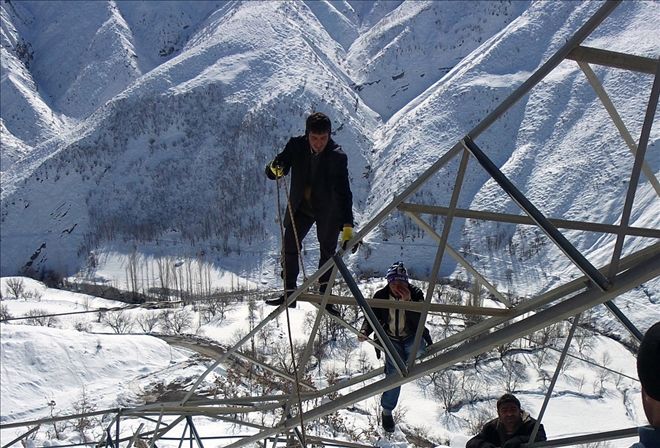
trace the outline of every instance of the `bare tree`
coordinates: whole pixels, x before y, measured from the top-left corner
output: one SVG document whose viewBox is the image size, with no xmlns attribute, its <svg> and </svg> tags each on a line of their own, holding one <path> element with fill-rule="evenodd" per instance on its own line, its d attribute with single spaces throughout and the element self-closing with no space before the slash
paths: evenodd
<svg viewBox="0 0 660 448">
<path fill-rule="evenodd" d="M 9 296 L 13 296 L 15 300 L 23 297 L 25 291 L 25 287 L 23 279 L 19 278 L 10 278 L 5 282 L 6 288 L 6 292 Z"/>
<path fill-rule="evenodd" d="M 601 367 L 598 371 L 599 391 L 599 395 L 602 395 L 605 391 L 605 382 L 612 376 L 611 372 Z M 606 366 L 610 365 L 612 360 L 610 355 L 607 351 L 602 354 L 600 362 L 601 366 Z"/>
<path fill-rule="evenodd" d="M 592 348 L 593 342 L 592 333 L 582 327 L 578 327 L 575 332 L 574 339 L 577 345 L 580 354 L 587 354 Z"/>
<path fill-rule="evenodd" d="M 103 324 L 110 326 L 115 333 L 120 334 L 127 333 L 131 331 L 134 325 L 132 317 L 124 311 L 120 311 L 118 312 L 110 312 L 104 314 L 101 320 Z"/>
<path fill-rule="evenodd" d="M 76 413 L 80 415 L 73 423 L 73 428 L 79 433 L 82 440 L 85 443 L 94 439 L 87 436 L 87 432 L 93 429 L 94 427 L 99 425 L 99 422 L 89 416 L 85 415 L 95 411 L 97 407 L 91 401 L 91 399 L 86 390 L 85 386 L 82 386 L 81 393 L 77 401 L 73 403 L 73 407 Z"/>
<path fill-rule="evenodd" d="M 485 409 L 481 407 L 475 407 L 470 410 L 469 415 L 467 419 L 468 429 L 471 434 L 476 434 L 480 432 L 483 428 L 486 423 L 493 418 L 492 414 Z"/>
<path fill-rule="evenodd" d="M 190 311 L 184 308 L 181 308 L 171 312 L 163 311 L 160 316 L 160 320 L 163 322 L 163 326 L 168 333 L 175 334 L 181 334 L 186 330 L 190 329 L 192 324 L 192 315 Z"/>
<path fill-rule="evenodd" d="M 523 364 L 512 358 L 502 358 L 503 372 L 503 385 L 506 392 L 515 392 L 520 383 L 525 379 L 525 368 Z"/>
<path fill-rule="evenodd" d="M 47 432 L 48 438 L 54 438 L 59 440 L 63 437 L 63 433 L 66 428 L 66 422 L 54 421 L 52 423 L 53 428 L 52 429 L 52 433 L 49 429 Z M 59 412 L 55 412 L 56 403 L 53 399 L 47 402 L 47 405 L 50 409 L 50 417 L 53 418 L 59 416 Z"/>
<path fill-rule="evenodd" d="M 42 293 L 36 290 L 28 291 L 30 290 L 25 290 L 23 294 L 23 298 L 27 300 L 33 300 L 39 302 L 40 302 L 42 297 Z"/>
<path fill-rule="evenodd" d="M 138 264 L 139 258 L 136 250 L 133 250 L 128 257 L 126 269 L 126 275 L 127 283 L 129 287 L 129 291 L 135 296 L 139 293 L 139 289 L 140 285 L 138 282 Z"/>
<path fill-rule="evenodd" d="M 55 327 L 58 322 L 57 317 L 49 315 L 50 314 L 47 310 L 41 309 L 32 309 L 27 312 L 25 316 L 30 317 L 25 321 L 29 325 L 36 326 Z"/>
<path fill-rule="evenodd" d="M 136 319 L 137 323 L 144 333 L 151 333 L 157 325 L 160 320 L 159 316 L 155 313 L 150 312 L 148 313 L 140 314 Z"/>
<path fill-rule="evenodd" d="M 161 297 L 164 298 L 168 297 L 170 287 L 171 273 L 170 267 L 171 263 L 169 259 L 157 258 L 156 263 L 158 272 L 158 276 L 160 283 L 160 287 Z"/>
<path fill-rule="evenodd" d="M 470 403 L 477 401 L 480 395 L 487 393 L 489 388 L 489 385 L 480 380 L 477 374 L 470 371 L 466 371 L 462 376 L 461 385 L 462 393 L 466 401 Z"/>
<path fill-rule="evenodd" d="M 359 368 L 361 372 L 366 372 L 371 368 L 371 364 L 369 360 L 369 358 L 366 351 L 363 348 L 359 353 L 358 360 Z"/>
<path fill-rule="evenodd" d="M 83 332 L 90 332 L 91 330 L 91 326 L 89 322 L 85 320 L 79 320 L 74 323 L 74 327 L 76 331 Z"/>
<path fill-rule="evenodd" d="M 0 304 L 0 321 L 4 321 L 12 318 L 13 317 L 10 313 L 6 304 Z"/>
<path fill-rule="evenodd" d="M 431 376 L 434 387 L 434 394 L 442 403 L 447 412 L 452 412 L 453 409 L 456 403 L 460 398 L 460 393 L 461 381 L 458 373 L 448 369 L 447 369 L 433 373 Z"/>
<path fill-rule="evenodd" d="M 207 314 L 211 314 L 208 319 L 209 323 L 212 317 L 218 316 L 220 321 L 222 321 L 226 318 L 226 314 L 228 307 L 228 303 L 230 298 L 219 297 L 210 298 L 207 302 Z"/>
</svg>

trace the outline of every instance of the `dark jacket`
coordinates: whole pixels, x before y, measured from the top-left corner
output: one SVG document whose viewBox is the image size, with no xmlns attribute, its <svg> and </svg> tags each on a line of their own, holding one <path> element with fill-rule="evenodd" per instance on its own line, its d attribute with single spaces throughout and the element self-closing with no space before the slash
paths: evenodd
<svg viewBox="0 0 660 448">
<path fill-rule="evenodd" d="M 537 421 L 523 411 L 522 423 L 515 433 L 509 436 L 506 435 L 504 429 L 497 418 L 486 423 L 479 434 L 478 434 L 466 443 L 466 448 L 491 448 L 495 447 L 512 448 L 517 448 L 522 444 L 528 442 L 534 426 Z M 540 425 L 535 441 L 546 441 L 546 436 L 543 425 Z"/>
<path fill-rule="evenodd" d="M 405 311 L 406 320 L 405 329 L 408 334 L 414 335 L 419 325 L 421 315 L 417 312 L 411 311 Z M 372 308 L 380 324 L 386 329 L 389 324 L 390 316 L 389 308 Z M 409 283 L 409 288 L 411 292 L 411 301 L 417 302 L 424 301 L 424 294 L 421 289 Z M 375 299 L 390 300 L 390 290 L 388 285 L 376 292 L 373 298 Z M 361 332 L 368 336 L 374 331 L 366 319 L 365 319 L 361 327 Z M 429 330 L 425 326 L 423 337 L 427 345 L 431 345 L 432 341 Z"/>
<path fill-rule="evenodd" d="M 291 186 L 289 197 L 290 206 L 294 212 L 300 207 L 304 199 L 305 187 L 309 184 L 311 188 L 311 203 L 316 221 L 333 225 L 339 228 L 344 224 L 353 224 L 352 199 L 352 194 L 349 183 L 347 157 L 339 145 L 330 139 L 325 149 L 318 155 L 312 155 L 306 135 L 304 135 L 291 138 L 286 145 L 283 151 L 275 157 L 274 162 L 283 167 L 286 176 L 291 170 Z M 310 174 L 311 157 L 318 157 L 318 167 L 313 178 Z M 267 166 L 266 175 L 271 179 L 276 179 Z M 289 212 L 285 218 L 289 219 Z"/>
</svg>

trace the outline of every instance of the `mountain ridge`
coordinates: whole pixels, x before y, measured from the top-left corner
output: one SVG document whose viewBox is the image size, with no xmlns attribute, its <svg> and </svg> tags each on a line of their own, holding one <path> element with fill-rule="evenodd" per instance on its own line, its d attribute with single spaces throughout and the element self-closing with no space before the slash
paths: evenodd
<svg viewBox="0 0 660 448">
<path fill-rule="evenodd" d="M 276 266 L 278 236 L 272 184 L 267 184 L 260 171 L 291 135 L 302 133 L 303 118 L 310 110 L 324 110 L 334 119 L 335 138 L 348 154 L 359 228 L 408 183 L 439 157 L 439 147 L 455 142 L 490 111 L 594 12 L 598 4 L 562 4 L 556 7 L 534 2 L 494 35 L 479 35 L 484 43 L 468 52 L 453 69 L 413 86 L 420 92 L 386 120 L 364 100 L 365 89 L 383 93 L 392 88 L 378 83 L 357 89 L 355 70 L 358 51 L 345 50 L 326 30 L 333 17 L 359 17 L 349 2 L 336 3 L 346 11 L 323 15 L 324 24 L 318 20 L 318 5 L 310 9 L 305 3 L 226 3 L 203 19 L 205 26 L 190 35 L 180 52 L 140 77 L 82 122 L 69 139 L 56 136 L 5 173 L 3 164 L 2 245 L 2 273 L 15 273 L 31 261 L 30 268 L 77 271 L 89 252 L 105 244 L 134 239 L 136 243 L 169 235 L 189 243 L 191 252 L 210 249 L 219 264 L 227 255 L 260 248 L 267 263 Z M 568 130 L 587 127 L 584 113 L 576 113 L 585 103 L 597 108 L 595 101 L 584 102 L 585 88 L 574 95 L 579 100 L 565 117 L 559 107 L 527 109 L 530 103 L 566 90 L 570 92 L 580 76 L 562 64 L 559 76 L 542 84 L 542 92 L 527 97 L 481 138 L 486 145 L 510 149 L 491 151 L 491 156 L 508 174 L 525 182 L 531 198 L 545 202 L 547 197 L 534 192 L 553 189 L 557 181 L 569 191 L 580 177 L 561 183 L 569 169 L 558 170 L 557 178 L 538 185 L 533 176 L 538 156 L 527 141 L 532 138 L 540 145 L 556 132 L 551 117 L 562 117 Z M 428 271 L 434 244 L 423 235 L 411 232 L 406 220 L 395 216 L 366 240 L 372 249 L 350 260 L 358 272 L 378 271 L 383 258 L 412 257 L 405 245 L 428 242 L 428 247 L 411 258 L 411 268 L 423 277 Z M 640 23 L 659 12 L 653 3 L 622 4 L 611 19 L 613 23 L 593 38 L 608 43 L 614 36 L 641 35 Z M 489 204 L 515 213 L 507 199 L 471 163 L 470 180 L 461 206 L 483 207 Z M 451 234 L 455 247 L 481 254 L 490 250 L 482 240 L 486 234 L 499 238 L 501 230 L 487 224 L 475 228 L 465 222 Z M 432 15 L 442 4 L 394 4 L 388 13 L 352 42 L 362 42 L 369 32 L 381 33 L 382 21 L 413 23 L 401 8 Z M 440 174 L 441 180 L 416 194 L 422 202 L 443 205 L 453 184 L 451 166 Z M 657 206 L 644 184 L 640 196 L 647 211 Z M 616 131 L 609 127 L 598 145 L 609 145 L 616 140 Z M 637 47 L 641 55 L 658 50 L 649 38 Z M 522 237 L 516 229 L 502 233 L 506 245 Z M 635 220 L 658 227 L 658 219 L 648 212 Z M 593 218 L 615 216 L 617 189 L 613 189 L 610 212 Z M 614 75 L 606 86 L 624 86 L 625 75 Z M 390 50 L 397 47 L 382 37 L 372 39 Z M 649 163 L 657 170 L 657 151 L 649 151 Z M 617 149 L 617 160 L 632 160 L 624 149 Z M 630 105 L 622 113 L 640 125 Z M 411 61 L 424 58 L 425 50 L 405 56 Z M 559 261 L 550 274 L 563 273 L 565 261 Z M 615 89 L 614 101 L 632 92 Z M 561 211 L 584 217 L 584 208 Z M 360 31 L 360 21 L 340 20 Z M 380 69 L 367 64 L 361 77 Z M 456 266 L 449 262 L 442 270 L 448 276 Z M 653 132 L 650 149 L 657 145 L 657 131 Z M 30 233 L 17 231 L 30 221 Z M 541 117 L 548 125 L 534 129 Z M 71 210 L 63 217 L 56 211 L 62 208 Z M 543 256 L 562 258 L 552 250 Z M 494 267 L 493 277 L 504 276 Z M 419 23 L 434 23 L 424 16 Z M 588 250 L 593 240 L 579 247 Z M 568 145 L 560 137 L 555 145 Z M 48 248 L 36 254 L 44 242 Z M 632 19 L 635 29 L 625 24 Z"/>
</svg>

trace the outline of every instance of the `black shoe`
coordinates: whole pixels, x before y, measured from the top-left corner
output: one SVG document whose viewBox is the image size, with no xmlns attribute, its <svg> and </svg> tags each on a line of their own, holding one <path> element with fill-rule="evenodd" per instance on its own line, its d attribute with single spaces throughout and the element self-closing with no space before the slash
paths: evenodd
<svg viewBox="0 0 660 448">
<path fill-rule="evenodd" d="M 277 298 L 269 299 L 265 301 L 266 305 L 273 306 L 278 306 L 282 305 L 285 301 L 286 300 L 286 296 L 285 295 L 281 295 L 281 296 Z M 288 307 L 291 308 L 296 308 L 296 302 L 295 300 L 289 304 Z"/>
<path fill-rule="evenodd" d="M 393 417 L 390 413 L 390 416 L 383 413 L 381 414 L 382 420 L 382 424 L 383 428 L 386 432 L 393 433 L 395 430 L 395 425 Z"/>
<path fill-rule="evenodd" d="M 340 313 L 338 309 L 335 308 L 333 304 L 326 304 L 325 308 L 328 313 L 334 316 L 339 317 L 340 317 Z"/>
</svg>

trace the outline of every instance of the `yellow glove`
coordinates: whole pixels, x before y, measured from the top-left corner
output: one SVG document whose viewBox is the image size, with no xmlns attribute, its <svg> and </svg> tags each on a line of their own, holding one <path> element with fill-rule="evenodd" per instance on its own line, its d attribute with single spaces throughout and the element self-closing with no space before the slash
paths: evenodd
<svg viewBox="0 0 660 448">
<path fill-rule="evenodd" d="M 275 177 L 277 179 L 281 178 L 284 174 L 284 168 L 274 161 L 273 161 L 269 164 L 269 168 L 271 172 Z"/>
<path fill-rule="evenodd" d="M 353 238 L 353 228 L 350 226 L 345 225 L 341 234 L 341 246 L 342 250 L 346 250 L 347 245 L 349 241 Z M 357 249 L 357 244 L 353 249 L 354 254 Z"/>
</svg>

